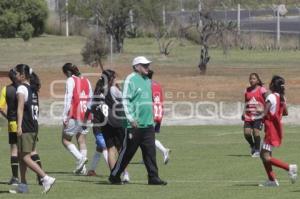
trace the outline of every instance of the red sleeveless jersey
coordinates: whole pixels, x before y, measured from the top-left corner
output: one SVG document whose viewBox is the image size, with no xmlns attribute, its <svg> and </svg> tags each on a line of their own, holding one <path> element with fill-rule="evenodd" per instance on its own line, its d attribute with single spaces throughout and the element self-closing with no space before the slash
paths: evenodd
<svg viewBox="0 0 300 199">
<path fill-rule="evenodd" d="M 69 113 L 69 117 L 76 120 L 83 121 L 85 113 L 87 110 L 87 104 L 90 99 L 90 94 L 89 83 L 88 79 L 84 77 L 80 77 L 72 76 L 73 79 L 75 83 L 71 104 L 70 110 Z"/>
<path fill-rule="evenodd" d="M 259 86 L 253 90 L 252 91 L 250 87 L 246 89 L 245 94 L 245 108 L 246 108 L 244 116 L 246 122 L 247 121 L 253 121 L 257 119 L 263 119 L 259 117 L 261 116 L 262 118 L 262 113 L 260 113 L 256 110 L 259 109 L 263 110 L 265 103 L 264 94 L 268 91 L 263 87 Z"/>
<path fill-rule="evenodd" d="M 159 123 L 161 123 L 163 116 L 163 96 L 162 89 L 160 84 L 154 81 L 152 81 L 152 89 L 153 107 L 153 112 L 154 122 Z"/>
<path fill-rule="evenodd" d="M 272 146 L 277 147 L 281 145 L 281 143 L 283 136 L 283 131 L 282 118 L 283 110 L 284 110 L 286 106 L 285 102 L 282 102 L 281 103 L 279 94 L 275 93 L 274 94 L 276 98 L 276 110 L 274 114 L 269 111 L 265 118 L 265 138 L 264 142 Z"/>
</svg>

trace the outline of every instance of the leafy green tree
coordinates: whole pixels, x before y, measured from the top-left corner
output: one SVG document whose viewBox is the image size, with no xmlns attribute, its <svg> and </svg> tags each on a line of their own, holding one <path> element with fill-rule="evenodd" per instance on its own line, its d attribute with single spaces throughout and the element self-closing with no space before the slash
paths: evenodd
<svg viewBox="0 0 300 199">
<path fill-rule="evenodd" d="M 0 37 L 8 38 L 17 37 L 21 37 L 25 40 L 29 39 L 33 36 L 39 36 L 44 32 L 45 24 L 48 14 L 48 9 L 45 0 L 0 0 Z"/>
</svg>

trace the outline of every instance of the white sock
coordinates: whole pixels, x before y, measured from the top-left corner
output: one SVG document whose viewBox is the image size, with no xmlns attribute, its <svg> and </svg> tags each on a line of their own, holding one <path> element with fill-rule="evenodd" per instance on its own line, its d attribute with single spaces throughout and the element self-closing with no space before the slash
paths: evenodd
<svg viewBox="0 0 300 199">
<path fill-rule="evenodd" d="M 108 166 L 108 152 L 105 148 L 105 151 L 104 149 L 102 153 L 106 163 L 107 163 Z"/>
<path fill-rule="evenodd" d="M 67 148 L 74 157 L 78 160 L 80 160 L 82 157 L 82 155 L 79 151 L 74 144 L 71 144 L 67 145 Z"/>
<path fill-rule="evenodd" d="M 80 152 L 81 153 L 83 157 L 87 157 L 87 149 L 81 149 Z"/>
<path fill-rule="evenodd" d="M 95 171 L 99 162 L 99 161 L 101 157 L 101 153 L 97 151 L 95 151 L 91 165 L 90 170 L 91 170 Z"/>
<path fill-rule="evenodd" d="M 164 154 L 166 152 L 166 148 L 162 145 L 160 141 L 156 139 L 155 142 L 156 147 Z"/>
<path fill-rule="evenodd" d="M 42 178 L 42 182 L 44 182 L 44 181 L 49 179 L 49 177 L 50 176 L 46 175 Z"/>
</svg>

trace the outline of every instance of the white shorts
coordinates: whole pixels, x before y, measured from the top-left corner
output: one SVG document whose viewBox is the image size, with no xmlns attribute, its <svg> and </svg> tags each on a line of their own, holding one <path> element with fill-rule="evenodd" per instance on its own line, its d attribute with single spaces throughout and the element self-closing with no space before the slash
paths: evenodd
<svg viewBox="0 0 300 199">
<path fill-rule="evenodd" d="M 83 130 L 83 129 L 80 122 L 76 120 L 72 119 L 70 119 L 66 127 L 63 128 L 63 133 L 69 136 L 73 136 L 78 134 L 78 133 L 86 135 L 88 132 L 87 130 Z"/>
<path fill-rule="evenodd" d="M 267 151 L 272 152 L 273 146 L 265 143 L 262 144 L 262 149 L 266 150 Z"/>
</svg>

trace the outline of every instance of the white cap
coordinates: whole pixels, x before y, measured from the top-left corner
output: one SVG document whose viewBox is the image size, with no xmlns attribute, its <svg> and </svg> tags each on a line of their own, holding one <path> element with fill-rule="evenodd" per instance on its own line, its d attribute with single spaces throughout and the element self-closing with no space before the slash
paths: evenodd
<svg viewBox="0 0 300 199">
<path fill-rule="evenodd" d="M 132 65 L 133 66 L 140 64 L 149 64 L 152 62 L 145 57 L 143 56 L 137 56 L 139 57 L 135 57 L 133 60 Z"/>
</svg>

